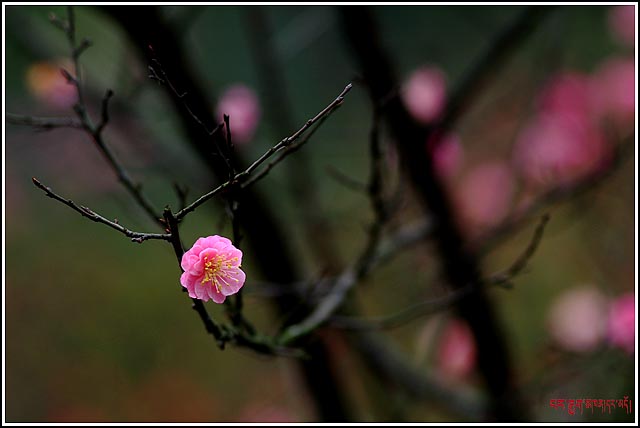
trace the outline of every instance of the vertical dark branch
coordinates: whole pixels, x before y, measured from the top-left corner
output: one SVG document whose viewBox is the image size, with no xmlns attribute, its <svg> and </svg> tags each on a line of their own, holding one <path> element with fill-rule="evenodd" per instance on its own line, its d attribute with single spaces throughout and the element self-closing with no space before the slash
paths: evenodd
<svg viewBox="0 0 640 428">
<path fill-rule="evenodd" d="M 448 282 L 456 289 L 464 289 L 471 286 L 472 291 L 457 304 L 457 310 L 471 327 L 477 344 L 479 368 L 492 398 L 492 414 L 488 417 L 499 421 L 511 421 L 527 419 L 515 388 L 511 358 L 502 329 L 493 308 L 482 287 L 482 275 L 474 255 L 465 250 L 461 233 L 454 222 L 454 213 L 442 187 L 436 178 L 432 166 L 432 161 L 424 149 L 424 144 L 431 130 L 422 127 L 413 120 L 397 95 L 391 96 L 398 84 L 391 65 L 381 44 L 370 9 L 362 7 L 343 7 L 341 13 L 345 34 L 360 65 L 373 102 L 386 101 L 384 113 L 391 132 L 394 136 L 406 171 L 428 214 L 433 220 L 435 225 L 434 236 Z"/>
<path fill-rule="evenodd" d="M 496 69 L 519 47 L 523 39 L 531 33 L 542 19 L 552 8 L 548 6 L 529 6 L 522 9 L 515 19 L 511 22 L 492 39 L 488 49 L 481 57 L 462 77 L 449 99 L 445 113 L 435 127 L 444 132 L 465 113 L 476 97 L 480 95 L 485 86 L 496 73 Z"/>
<path fill-rule="evenodd" d="M 226 181 L 229 174 L 226 158 L 214 155 L 212 148 L 226 143 L 220 132 L 211 134 L 204 129 L 215 129 L 215 121 L 211 113 L 211 101 L 207 99 L 206 93 L 198 83 L 178 34 L 164 22 L 158 7 L 123 6 L 102 8 L 119 23 L 141 55 L 150 63 L 154 58 L 148 47 L 153 46 L 153 55 L 158 59 L 177 90 L 164 86 L 189 142 L 196 153 L 205 161 L 214 177 L 220 182 Z M 293 285 L 299 278 L 296 261 L 280 224 L 253 187 L 237 195 L 237 202 L 243 208 L 237 214 L 238 221 L 255 256 L 255 262 L 267 281 Z M 349 420 L 345 405 L 336 376 L 327 358 L 329 351 L 321 340 L 304 347 L 311 358 L 300 363 L 303 376 L 316 405 L 319 420 L 326 422 L 344 422 Z M 279 313 L 286 314 L 299 304 L 298 300 L 292 297 L 281 297 L 276 302 Z M 234 155 L 231 163 L 242 167 L 243 162 Z M 194 113 L 198 117 L 201 123 L 194 120 Z"/>
</svg>

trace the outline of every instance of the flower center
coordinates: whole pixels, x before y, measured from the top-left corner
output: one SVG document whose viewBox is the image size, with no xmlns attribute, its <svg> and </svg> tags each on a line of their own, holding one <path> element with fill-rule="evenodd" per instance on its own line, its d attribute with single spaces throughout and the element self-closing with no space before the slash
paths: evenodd
<svg viewBox="0 0 640 428">
<path fill-rule="evenodd" d="M 238 261 L 237 257 L 227 259 L 221 255 L 218 255 L 211 259 L 206 255 L 204 259 L 204 277 L 201 282 L 202 284 L 210 282 L 215 286 L 217 290 L 220 294 L 222 285 L 228 285 L 228 278 L 237 282 L 239 280 L 231 275 L 230 271 L 233 267 L 233 262 Z M 220 278 L 225 278 L 227 281 L 220 281 Z"/>
</svg>

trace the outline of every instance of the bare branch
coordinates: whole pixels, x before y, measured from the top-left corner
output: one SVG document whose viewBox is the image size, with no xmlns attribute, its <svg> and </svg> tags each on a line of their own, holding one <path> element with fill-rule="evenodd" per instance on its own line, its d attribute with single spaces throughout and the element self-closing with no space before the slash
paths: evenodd
<svg viewBox="0 0 640 428">
<path fill-rule="evenodd" d="M 38 117 L 14 114 L 12 113 L 6 113 L 6 117 L 7 123 L 13 124 L 15 125 L 30 126 L 42 131 L 46 131 L 58 128 L 68 128 L 83 129 L 83 125 L 77 118 L 69 117 Z"/>
<path fill-rule="evenodd" d="M 472 420 L 481 420 L 486 417 L 488 406 L 487 400 L 483 398 L 446 384 L 431 374 L 423 367 L 418 367 L 403 354 L 394 344 L 371 331 L 358 331 L 348 336 L 354 345 L 353 349 L 361 354 L 363 363 L 377 376 L 390 386 L 401 388 L 412 397 L 431 401 L 447 409 L 457 415 L 463 415 Z"/>
<path fill-rule="evenodd" d="M 326 168 L 326 171 L 330 177 L 334 179 L 338 183 L 349 189 L 354 191 L 358 193 L 366 194 L 367 190 L 367 185 L 364 183 L 342 172 L 332 165 L 328 165 Z"/>
<path fill-rule="evenodd" d="M 109 121 L 108 106 L 109 101 L 114 94 L 114 93 L 111 89 L 107 89 L 104 96 L 102 101 L 101 116 L 101 121 L 95 130 L 96 134 L 100 134 L 108 122 Z"/>
<path fill-rule="evenodd" d="M 74 107 L 78 120 L 66 120 L 62 121 L 40 120 L 33 118 L 14 116 L 13 119 L 27 125 L 47 128 L 63 126 L 84 129 L 91 137 L 96 145 L 119 180 L 130 193 L 141 207 L 154 222 L 164 228 L 163 223 L 150 202 L 142 192 L 142 186 L 133 181 L 123 166 L 116 158 L 112 150 L 102 136 L 102 132 L 109 120 L 108 109 L 108 103 L 113 95 L 113 91 L 107 90 L 102 102 L 101 122 L 96 126 L 89 115 L 84 101 L 79 60 L 80 55 L 91 45 L 90 41 L 83 39 L 79 46 L 76 42 L 74 8 L 68 5 L 68 20 L 64 21 L 52 14 L 50 18 L 51 22 L 64 31 L 67 37 L 74 64 L 74 75 L 62 68 L 61 72 L 70 84 L 74 85 L 77 94 L 78 100 Z"/>
<path fill-rule="evenodd" d="M 323 118 L 331 114 L 335 109 L 341 105 L 346 95 L 352 89 L 352 85 L 350 82 L 333 102 L 332 102 L 313 118 L 308 120 L 301 128 L 292 135 L 282 140 L 266 152 L 245 170 L 245 175 L 249 175 L 257 168 L 279 150 L 290 145 L 295 141 L 303 134 L 314 124 Z"/>
<path fill-rule="evenodd" d="M 188 204 L 186 203 L 188 192 L 189 194 L 189 189 L 185 186 L 183 186 L 176 182 L 173 182 L 173 187 L 175 191 L 178 198 L 179 208 L 180 210 L 184 208 Z"/>
<path fill-rule="evenodd" d="M 379 136 L 379 117 L 377 107 L 374 111 L 370 136 L 370 148 L 371 174 L 367 188 L 369 193 L 369 197 L 375 216 L 374 221 L 369 228 L 368 239 L 362 252 L 353 265 L 342 273 L 335 282 L 329 294 L 317 304 L 316 308 L 302 321 L 289 327 L 280 334 L 281 343 L 286 344 L 310 333 L 329 319 L 343 304 L 348 292 L 352 289 L 354 285 L 368 273 L 375 258 L 382 233 L 382 229 L 387 219 L 386 206 L 382 190 L 382 166 Z"/>
<path fill-rule="evenodd" d="M 510 284 L 511 279 L 523 271 L 529 261 L 535 252 L 541 240 L 544 233 L 544 230 L 550 218 L 549 214 L 544 214 L 534 232 L 534 234 L 530 242 L 524 251 L 509 268 L 502 272 L 492 275 L 488 280 L 488 284 L 495 285 L 500 285 L 504 286 Z"/>
<path fill-rule="evenodd" d="M 288 156 L 297 151 L 308 142 L 315 133 L 322 125 L 327 120 L 328 116 L 324 116 L 304 137 L 299 140 L 280 150 L 275 158 L 266 165 L 240 186 L 244 189 L 248 187 L 265 177 L 274 167 Z"/>
<path fill-rule="evenodd" d="M 471 289 L 465 290 L 462 289 L 451 292 L 444 296 L 427 300 L 407 306 L 395 313 L 389 315 L 373 317 L 367 317 L 343 316 L 337 315 L 331 317 L 330 322 L 331 326 L 338 328 L 350 330 L 373 329 L 382 329 L 398 327 L 425 315 L 451 308 L 453 304 L 460 300 Z"/>
<path fill-rule="evenodd" d="M 160 240 L 171 241 L 171 234 L 144 233 L 132 231 L 119 224 L 117 220 L 111 221 L 84 206 L 80 206 L 73 202 L 72 200 L 64 198 L 56 193 L 50 188 L 44 185 L 38 180 L 36 178 L 32 178 L 34 185 L 44 191 L 47 196 L 60 202 L 68 206 L 79 213 L 83 216 L 95 222 L 104 224 L 122 233 L 134 242 L 142 243 L 147 240 Z"/>
<path fill-rule="evenodd" d="M 345 316 L 333 316 L 330 321 L 333 326 L 346 329 L 394 328 L 428 314 L 449 308 L 472 291 L 472 287 L 459 289 L 444 296 L 411 305 L 391 315 L 368 318 Z M 511 287 L 511 279 L 522 272 L 535 252 L 541 240 L 550 216 L 546 213 L 541 219 L 530 242 L 525 250 L 506 271 L 490 276 L 484 284 L 490 286 L 499 286 L 507 288 Z"/>
<path fill-rule="evenodd" d="M 243 171 L 237 174 L 230 180 L 222 184 L 211 191 L 203 195 L 191 204 L 183 209 L 176 213 L 176 219 L 181 220 L 188 214 L 207 201 L 217 195 L 243 183 L 256 169 L 276 153 L 289 147 L 315 123 L 322 120 L 330 115 L 335 109 L 341 105 L 346 95 L 353 87 L 349 83 L 336 99 L 313 118 L 309 120 L 295 133 L 289 137 L 285 138 L 268 150 L 248 167 Z M 263 177 L 266 173 L 259 176 Z M 256 182 L 253 179 L 251 183 Z"/>
</svg>

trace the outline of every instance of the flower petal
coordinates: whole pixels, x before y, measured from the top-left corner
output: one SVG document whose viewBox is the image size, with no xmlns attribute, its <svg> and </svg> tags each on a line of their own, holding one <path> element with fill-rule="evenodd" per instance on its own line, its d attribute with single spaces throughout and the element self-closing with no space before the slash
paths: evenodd
<svg viewBox="0 0 640 428">
<path fill-rule="evenodd" d="M 226 296 L 218 292 L 215 286 L 210 284 L 207 288 L 208 293 L 210 297 L 214 302 L 219 303 L 223 303 L 226 298 Z"/>
<path fill-rule="evenodd" d="M 241 289 L 244 284 L 246 277 L 245 273 L 239 269 L 234 269 L 232 270 L 226 270 L 224 276 L 222 275 L 218 276 L 218 280 L 221 284 L 221 293 L 227 296 L 237 293 Z"/>
<path fill-rule="evenodd" d="M 203 284 L 202 282 L 196 282 L 195 286 L 195 290 L 196 298 L 200 299 L 206 302 L 207 301 L 209 300 L 209 296 L 206 290 L 206 288 L 207 284 Z"/>
</svg>

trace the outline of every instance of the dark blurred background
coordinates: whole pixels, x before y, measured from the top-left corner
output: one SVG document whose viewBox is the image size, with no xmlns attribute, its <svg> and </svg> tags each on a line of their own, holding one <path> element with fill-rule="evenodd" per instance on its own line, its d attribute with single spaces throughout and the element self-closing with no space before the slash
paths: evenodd
<svg viewBox="0 0 640 428">
<path fill-rule="evenodd" d="M 629 422 L 634 418 L 621 407 L 609 412 L 585 410 L 574 415 L 549 406 L 549 399 L 632 399 L 635 410 L 633 328 L 626 319 L 617 324 L 610 317 L 635 303 L 635 75 L 633 7 L 573 6 L 552 8 L 536 21 L 533 31 L 512 49 L 506 62 L 492 71 L 480 94 L 452 130 L 453 148 L 445 157 L 443 177 L 468 236 L 498 225 L 553 185 L 569 189 L 587 171 L 608 169 L 607 177 L 547 205 L 482 256 L 484 273 L 496 272 L 510 265 L 529 243 L 538 216 L 547 211 L 552 218 L 526 272 L 514 279 L 514 289 L 489 291 L 507 335 L 519 383 L 536 422 Z M 102 225 L 93 224 L 45 195 L 30 183 L 34 176 L 61 194 L 137 231 L 156 231 L 120 185 L 85 133 L 70 129 L 45 131 L 8 124 L 5 131 L 6 299 L 6 421 L 17 422 L 314 422 L 318 418 L 291 359 L 264 357 L 233 347 L 220 352 L 203 328 L 178 284 L 179 273 L 170 246 L 156 240 L 138 245 Z M 345 267 L 361 249 L 372 217 L 366 196 L 346 187 L 335 171 L 364 183 L 369 175 L 368 144 L 371 109 L 335 8 L 316 6 L 271 6 L 258 8 L 268 27 L 263 37 L 272 48 L 284 87 L 281 102 L 291 106 L 290 119 L 297 128 L 329 103 L 349 81 L 357 83 L 341 108 L 322 126 L 302 152 L 317 193 L 316 209 L 335 241 L 337 262 Z M 188 187 L 189 201 L 210 189 L 209 171 L 188 143 L 161 87 L 147 76 L 147 65 L 117 22 L 100 7 L 76 6 L 77 35 L 94 43 L 81 57 L 88 105 L 96 115 L 105 89 L 115 91 L 105 138 L 157 207 L 179 206 L 173 183 Z M 524 10 L 520 6 L 374 6 L 373 12 L 409 104 L 442 104 L 505 28 Z M 236 148 L 248 162 L 284 137 L 272 122 L 259 67 L 255 57 L 255 28 L 249 16 L 255 6 L 162 6 L 159 14 L 178 33 L 193 71 L 211 101 L 211 112 L 228 95 L 224 110 L 246 115 L 246 129 L 238 124 Z M 68 64 L 69 52 L 64 34 L 49 22 L 48 14 L 67 15 L 63 6 L 5 6 L 6 112 L 37 116 L 71 116 L 75 97 L 57 69 Z M 464 326 L 458 328 L 453 314 L 443 311 L 383 332 L 418 366 L 457 390 L 482 396 L 482 388 L 474 371 L 474 350 Z M 335 338 L 331 347 L 335 367 L 356 421 L 465 421 L 465 415 L 382 387 L 343 341 Z M 443 292 L 438 279 L 438 259 L 429 245 L 410 248 L 374 272 L 354 294 L 368 316 L 386 314 Z M 307 278 L 319 278 L 325 266 L 313 256 L 294 194 L 296 153 L 256 186 L 283 226 Z M 280 323 L 248 247 L 244 255 L 246 315 L 263 331 L 272 334 Z M 181 231 L 188 247 L 200 236 L 232 233 L 223 206 L 211 201 L 188 218 Z M 423 215 L 408 188 L 391 223 L 397 226 L 417 220 Z M 583 110 L 585 93 L 593 104 L 577 131 L 543 118 Z M 400 176 L 392 145 L 385 149 L 391 189 Z M 223 317 L 223 310 L 211 302 L 206 305 L 214 317 Z M 545 154 L 558 150 L 547 169 Z M 613 147 L 623 154 L 608 162 Z"/>
</svg>

